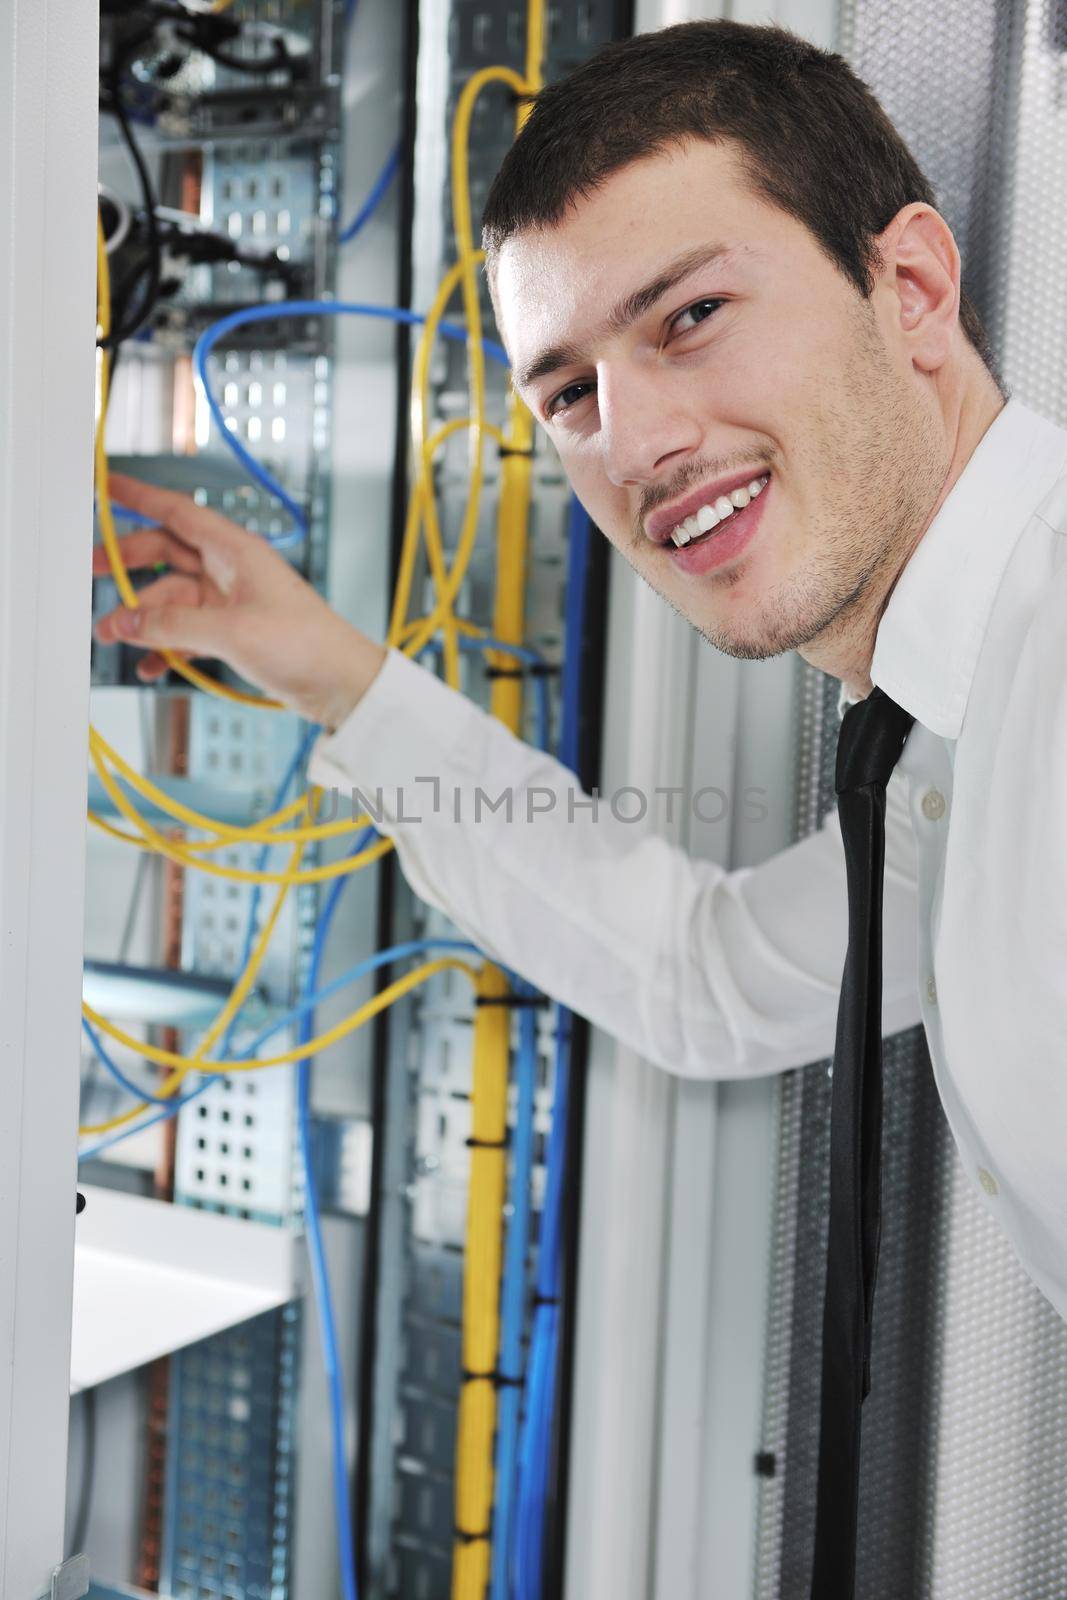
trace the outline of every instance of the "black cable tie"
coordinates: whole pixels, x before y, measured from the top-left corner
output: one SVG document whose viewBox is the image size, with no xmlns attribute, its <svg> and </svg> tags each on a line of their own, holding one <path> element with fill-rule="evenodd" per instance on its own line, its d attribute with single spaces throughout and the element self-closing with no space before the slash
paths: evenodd
<svg viewBox="0 0 1067 1600">
<path fill-rule="evenodd" d="M 558 1296 L 545 1296 L 535 1293 L 532 1299 L 531 1304 L 533 1308 L 542 1305 L 558 1305 L 560 1302 Z"/>
<path fill-rule="evenodd" d="M 536 662 L 516 667 L 498 667 L 486 665 L 484 670 L 487 677 L 491 679 L 506 678 L 540 677 L 545 678 L 559 675 L 560 667 L 556 664 L 544 662 Z"/>
<path fill-rule="evenodd" d="M 515 457 L 523 457 L 532 458 L 534 454 L 533 448 L 515 447 L 501 444 L 498 448 L 500 458 Z"/>
<path fill-rule="evenodd" d="M 474 1372 L 469 1369 L 461 1368 L 461 1382 L 464 1384 L 478 1381 L 491 1383 L 497 1389 L 506 1387 L 521 1388 L 524 1380 L 521 1376 L 508 1376 L 496 1370 L 484 1373 Z"/>
<path fill-rule="evenodd" d="M 489 1537 L 489 1529 L 482 1532 L 473 1532 L 460 1528 L 457 1523 L 454 1527 L 454 1538 L 465 1544 L 488 1541 Z"/>
<path fill-rule="evenodd" d="M 473 1149 L 483 1148 L 488 1149 L 505 1149 L 509 1143 L 509 1138 L 506 1134 L 501 1140 L 487 1140 L 470 1137 L 465 1140 L 466 1146 Z"/>
<path fill-rule="evenodd" d="M 502 1006 L 512 1008 L 548 1007 L 553 1003 L 549 997 L 541 995 L 535 996 L 525 996 L 512 993 L 501 996 L 479 996 L 474 999 L 476 1007 L 487 1006 Z"/>
</svg>

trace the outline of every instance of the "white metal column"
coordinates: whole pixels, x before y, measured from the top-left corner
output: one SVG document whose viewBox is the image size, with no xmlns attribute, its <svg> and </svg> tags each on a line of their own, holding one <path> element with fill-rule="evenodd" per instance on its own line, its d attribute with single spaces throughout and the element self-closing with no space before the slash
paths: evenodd
<svg viewBox="0 0 1067 1600">
<path fill-rule="evenodd" d="M 97 20 L 94 0 L 0 0 L 0 211 L 6 232 L 0 288 L 0 1600 L 33 1600 L 50 1592 L 52 1572 L 62 1562 L 74 1227 L 86 783 L 94 355 Z"/>
</svg>

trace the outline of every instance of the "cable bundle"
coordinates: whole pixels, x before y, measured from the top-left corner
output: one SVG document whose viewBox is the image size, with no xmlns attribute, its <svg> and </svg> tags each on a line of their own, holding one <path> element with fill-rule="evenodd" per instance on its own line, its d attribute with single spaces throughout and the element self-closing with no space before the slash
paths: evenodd
<svg viewBox="0 0 1067 1600">
<path fill-rule="evenodd" d="M 94 825 L 140 849 L 153 850 L 184 867 L 255 885 L 244 959 L 229 999 L 190 1056 L 143 1045 L 84 1005 L 84 1018 L 107 1066 L 115 1070 L 96 1034 L 101 1033 L 169 1071 L 158 1089 L 125 1114 L 81 1131 L 106 1136 L 131 1123 L 144 1128 L 205 1090 L 218 1074 L 299 1062 L 298 1107 L 307 1188 L 306 1217 L 334 1414 L 334 1479 L 345 1600 L 355 1600 L 356 1586 L 343 1440 L 343 1400 L 311 1159 L 308 1065 L 318 1051 L 339 1040 L 441 970 L 458 969 L 472 982 L 478 1000 L 492 1002 L 529 989 L 494 965 L 474 966 L 452 954 L 426 961 L 326 1033 L 312 1038 L 314 1006 L 341 983 L 372 967 L 426 950 L 421 942 L 380 953 L 325 991 L 316 990 L 326 932 L 347 876 L 385 855 L 392 841 L 375 838 L 366 818 L 317 823 L 317 791 L 285 804 L 283 786 L 272 814 L 249 828 L 231 827 L 186 807 L 129 768 L 96 730 L 91 731 L 90 756 L 104 789 L 132 833 L 92 816 Z M 415 468 L 387 642 L 413 656 L 440 649 L 445 680 L 458 689 L 460 649 L 475 648 L 529 662 L 535 654 L 523 648 L 525 574 L 534 420 L 512 392 L 504 430 L 485 418 L 485 356 L 505 361 L 504 351 L 483 336 L 470 212 L 468 142 L 474 102 L 485 87 L 501 83 L 521 98 L 518 127 L 527 115 L 526 101 L 540 86 L 544 0 L 531 0 L 525 76 L 499 66 L 475 74 L 461 94 L 452 139 L 452 186 L 457 256 L 424 319 L 406 310 L 326 301 L 291 301 L 250 308 L 223 319 L 198 341 L 193 364 L 222 437 L 260 484 L 279 498 L 295 526 L 275 544 L 297 544 L 308 532 L 304 510 L 250 455 L 227 427 L 208 380 L 206 361 L 213 346 L 241 324 L 283 316 L 364 315 L 423 324 L 414 362 L 411 409 Z M 511 1508 L 515 1502 L 522 1316 L 528 1225 L 536 1030 L 532 1011 L 523 1013 L 507 1278 L 503 1287 L 507 1370 L 498 1373 L 510 1011 L 508 1005 L 477 1006 L 471 1100 L 471 1168 L 464 1289 L 464 1375 L 457 1441 L 454 1600 L 482 1600 L 493 1568 L 493 1595 L 503 1597 Z M 301 1005 L 235 1053 L 230 1042 L 292 885 L 332 881 Z M 484 475 L 481 454 L 487 437 L 502 448 L 497 580 L 491 636 L 455 614 L 454 604 L 474 550 Z M 100 403 L 96 445 L 97 491 L 101 535 L 121 600 L 130 609 L 139 604 L 121 554 L 108 492 L 104 431 L 108 399 L 110 315 L 108 262 L 102 228 L 99 237 Z M 443 443 L 460 429 L 470 432 L 468 495 L 451 567 L 445 561 L 434 491 L 434 460 Z M 465 340 L 468 357 L 470 414 L 428 432 L 430 352 L 438 334 Z M 197 689 L 245 705 L 281 710 L 278 702 L 214 681 L 177 652 L 163 652 L 167 665 Z M 515 733 L 522 727 L 522 677 L 499 672 L 492 685 L 491 710 Z M 424 548 L 436 598 L 428 616 L 408 618 L 418 549 Z M 338 861 L 302 868 L 307 847 L 348 835 L 357 837 L 352 853 Z M 149 823 L 128 790 L 202 838 L 180 842 Z M 257 1056 L 266 1038 L 296 1018 L 301 1022 L 298 1046 L 269 1057 Z M 205 859 L 236 844 L 260 846 L 257 866 L 239 868 Z M 268 883 L 278 889 L 259 936 L 254 935 L 258 895 Z M 524 1439 L 537 1417 L 543 1429 L 544 1403 L 528 1385 Z M 501 1476 L 493 1512 L 497 1382 L 504 1385 L 497 1450 Z M 457 290 L 462 296 L 465 328 L 446 323 L 444 312 Z M 519 1489 L 520 1528 L 529 1540 L 540 1536 L 524 1509 L 530 1494 Z M 541 743 L 548 744 L 546 685 L 539 679 Z M 282 870 L 267 870 L 268 853 L 277 846 L 292 852 Z M 540 1470 L 524 1451 L 523 1485 Z M 201 1074 L 201 1083 L 184 1097 L 179 1093 L 191 1074 Z M 372 200 L 384 193 L 392 174 L 388 162 Z M 374 207 L 370 200 L 348 234 L 356 233 Z M 84 1154 L 97 1154 L 113 1141 L 107 1137 Z M 471 950 L 463 941 L 446 941 L 457 950 Z M 151 1104 L 164 1110 L 142 1120 Z M 222 1040 L 220 1059 L 210 1052 Z"/>
</svg>

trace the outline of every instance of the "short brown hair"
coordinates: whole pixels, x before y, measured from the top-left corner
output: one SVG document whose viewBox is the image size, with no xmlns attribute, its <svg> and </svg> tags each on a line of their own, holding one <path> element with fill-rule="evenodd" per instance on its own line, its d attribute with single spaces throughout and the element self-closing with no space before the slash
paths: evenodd
<svg viewBox="0 0 1067 1600">
<path fill-rule="evenodd" d="M 803 223 L 826 255 L 866 300 L 874 289 L 873 269 L 882 265 L 875 239 L 905 204 L 922 201 L 936 208 L 933 189 L 873 93 L 841 55 L 821 49 L 785 28 L 712 20 L 678 25 L 609 45 L 558 82 L 539 92 L 524 128 L 509 151 L 490 190 L 484 214 L 483 241 L 490 272 L 503 242 L 520 231 L 560 223 L 569 205 L 626 166 L 684 140 L 735 141 L 752 191 Z M 1006 397 L 980 316 L 961 285 L 959 324 Z"/>
</svg>

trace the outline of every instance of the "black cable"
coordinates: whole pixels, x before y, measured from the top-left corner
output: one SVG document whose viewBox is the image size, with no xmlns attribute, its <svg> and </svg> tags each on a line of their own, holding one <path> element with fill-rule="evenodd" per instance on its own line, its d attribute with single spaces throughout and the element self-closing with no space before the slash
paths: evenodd
<svg viewBox="0 0 1067 1600">
<path fill-rule="evenodd" d="M 386 1007 L 374 1022 L 371 1104 L 372 1143 L 369 1208 L 366 1222 L 358 1360 L 358 1428 L 353 1505 L 360 1593 L 367 1593 L 370 1587 L 369 1551 L 370 1547 L 371 1477 L 376 1419 L 375 1396 L 379 1338 L 377 1287 L 381 1270 L 387 1117 L 387 1083 L 391 1062 L 391 1011 Z M 397 280 L 396 305 L 410 307 L 413 291 L 414 156 L 417 118 L 416 82 L 419 38 L 419 0 L 405 0 L 402 44 L 404 68 L 400 170 L 398 174 Z M 408 495 L 408 398 L 405 377 L 411 371 L 412 343 L 410 326 L 397 323 L 395 334 L 396 369 L 401 378 L 396 387 L 395 438 L 391 502 L 390 593 L 396 585 L 405 530 Z M 388 948 L 395 943 L 395 910 L 399 878 L 395 851 L 389 851 L 379 864 L 377 948 Z M 388 969 L 383 967 L 375 977 L 379 992 L 388 979 Z"/>
<path fill-rule="evenodd" d="M 280 38 L 273 41 L 274 51 L 272 56 L 261 58 L 235 57 L 217 46 L 209 45 L 202 40 L 190 41 L 196 49 L 220 66 L 232 71 L 249 74 L 265 74 L 281 70 L 288 71 L 291 76 L 298 76 L 298 60 L 291 55 Z"/>
<path fill-rule="evenodd" d="M 68 1559 L 83 1552 L 91 1513 L 94 1481 L 97 1431 L 96 1392 L 93 1387 L 82 1391 L 82 1464 L 78 1503 L 68 1548 Z"/>
<path fill-rule="evenodd" d="M 543 1592 L 547 1596 L 564 1594 L 564 1584 L 571 1443 L 581 1204 L 581 1185 L 586 1114 L 590 1029 L 587 1019 L 572 1012 L 568 1117 L 563 1180 L 560 1333 L 546 1509 Z M 608 557 L 610 543 L 593 529 L 589 544 L 585 614 L 581 630 L 579 722 L 576 772 L 581 788 L 588 793 L 599 781 L 606 674 Z"/>
<path fill-rule="evenodd" d="M 158 299 L 162 266 L 162 250 L 156 214 L 156 197 L 149 172 L 122 102 L 121 76 L 124 67 L 144 41 L 147 31 L 142 28 L 116 49 L 108 75 L 108 98 L 100 107 L 115 118 L 138 175 L 147 230 L 149 254 L 145 269 L 148 274 L 148 286 L 140 309 L 133 315 L 122 318 L 100 342 L 103 348 L 113 352 L 125 340 L 137 333 L 150 319 Z"/>
</svg>

